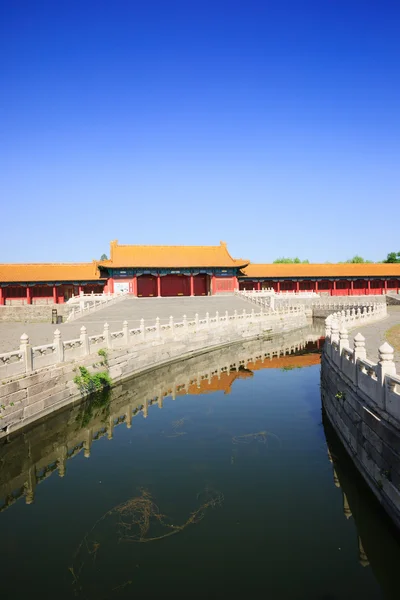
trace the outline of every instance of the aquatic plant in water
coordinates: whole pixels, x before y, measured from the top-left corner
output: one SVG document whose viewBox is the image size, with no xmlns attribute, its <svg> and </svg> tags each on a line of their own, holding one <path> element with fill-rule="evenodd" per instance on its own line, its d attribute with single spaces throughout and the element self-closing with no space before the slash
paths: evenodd
<svg viewBox="0 0 400 600">
<path fill-rule="evenodd" d="M 95 584 L 98 585 L 97 581 L 99 568 L 95 565 L 104 548 L 104 553 L 112 553 L 113 543 L 145 543 L 158 541 L 180 533 L 189 526 L 199 523 L 204 517 L 208 509 L 220 508 L 224 500 L 223 494 L 216 490 L 206 488 L 196 496 L 201 503 L 182 524 L 175 524 L 169 517 L 162 513 L 148 490 L 142 488 L 138 495 L 112 508 L 99 518 L 92 527 L 85 535 L 79 544 L 74 554 L 72 564 L 68 568 L 72 576 L 75 594 L 85 597 L 84 588 L 89 585 L 87 580 L 92 575 L 95 579 Z M 110 593 L 121 589 L 132 583 L 132 577 L 110 589 Z M 106 533 L 106 542 L 98 541 L 104 538 Z"/>
</svg>

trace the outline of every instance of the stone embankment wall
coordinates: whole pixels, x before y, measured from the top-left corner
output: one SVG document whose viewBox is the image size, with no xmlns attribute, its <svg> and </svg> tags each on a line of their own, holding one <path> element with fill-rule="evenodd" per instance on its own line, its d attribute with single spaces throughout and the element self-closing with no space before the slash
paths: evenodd
<svg viewBox="0 0 400 600">
<path fill-rule="evenodd" d="M 327 320 L 326 339 L 322 360 L 321 377 L 321 387 L 322 401 L 327 415 L 348 453 L 371 489 L 396 525 L 400 528 L 400 378 L 396 372 L 396 367 L 393 361 L 393 349 L 386 343 L 379 348 L 379 362 L 375 364 L 366 358 L 365 339 L 360 333 L 355 336 L 353 349 L 349 345 L 346 324 L 336 315 Z"/>
<path fill-rule="evenodd" d="M 66 321 L 73 308 L 66 304 L 45 304 L 41 305 L 37 304 L 35 305 L 26 305 L 4 306 L 0 306 L 0 322 L 8 321 L 13 322 L 28 322 L 30 323 L 41 322 L 52 323 L 52 309 L 57 309 L 57 315 L 63 317 L 63 321 Z"/>
<path fill-rule="evenodd" d="M 107 323 L 101 335 L 87 336 L 85 327 L 81 328 L 80 339 L 63 342 L 58 330 L 53 344 L 32 348 L 26 336 L 22 336 L 20 350 L 0 356 L 0 360 L 13 361 L 0 367 L 0 375 L 3 380 L 0 386 L 0 437 L 18 429 L 70 403 L 81 399 L 81 394 L 74 380 L 79 373 L 79 367 L 84 366 L 92 373 L 107 371 L 114 385 L 140 372 L 152 369 L 163 364 L 205 352 L 217 347 L 256 338 L 279 334 L 304 327 L 308 322 L 303 310 L 295 309 L 284 313 L 271 315 L 265 313 L 245 312 L 239 314 L 210 317 L 205 318 L 176 322 L 171 318 L 169 324 L 161 325 L 157 319 L 155 326 L 145 327 L 143 320 L 140 328 L 129 330 L 126 321 L 121 332 L 109 332 Z M 105 349 L 107 354 L 107 365 L 97 351 Z M 7 378 L 3 376 L 8 372 L 13 374 Z M 35 364 L 41 366 L 36 371 Z"/>
<path fill-rule="evenodd" d="M 93 443 L 105 436 L 112 439 L 115 427 L 123 424 L 130 429 L 134 417 L 151 415 L 153 411 L 163 407 L 164 400 L 186 394 L 203 393 L 217 389 L 229 393 L 231 385 L 244 374 L 248 377 L 253 364 L 263 363 L 274 364 L 273 358 L 294 356 L 306 347 L 308 343 L 315 343 L 323 334 L 322 328 L 309 327 L 274 337 L 247 341 L 219 348 L 188 359 L 163 366 L 135 377 L 134 381 L 120 382 L 110 391 L 105 399 L 107 407 L 107 419 L 102 408 L 89 413 L 93 416 L 87 421 L 89 402 L 75 403 L 60 411 L 51 418 L 43 420 L 26 429 L 23 435 L 8 436 L 0 442 L 0 511 L 7 508 L 23 497 L 28 504 L 33 501 L 36 486 L 47 477 L 57 472 L 62 478 L 66 474 L 67 462 L 80 453 L 89 459 Z"/>
</svg>

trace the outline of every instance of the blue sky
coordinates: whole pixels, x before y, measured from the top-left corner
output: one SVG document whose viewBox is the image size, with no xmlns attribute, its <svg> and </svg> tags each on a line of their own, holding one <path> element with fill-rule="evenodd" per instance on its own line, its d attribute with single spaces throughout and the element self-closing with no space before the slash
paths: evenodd
<svg viewBox="0 0 400 600">
<path fill-rule="evenodd" d="M 225 239 L 232 255 L 266 263 L 280 256 L 297 256 L 317 262 L 345 260 L 357 253 L 377 262 L 390 251 L 399 251 L 400 175 L 400 3 L 396 0 L 236 0 L 147 1 L 0 0 L 0 191 L 1 239 L 0 262 L 87 261 L 109 252 L 109 240 L 136 244 L 216 244 Z"/>
</svg>

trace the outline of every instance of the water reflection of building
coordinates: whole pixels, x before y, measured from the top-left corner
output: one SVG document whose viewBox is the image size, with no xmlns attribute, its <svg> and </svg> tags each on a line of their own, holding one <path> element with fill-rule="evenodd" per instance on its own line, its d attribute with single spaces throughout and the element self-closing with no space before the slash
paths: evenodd
<svg viewBox="0 0 400 600">
<path fill-rule="evenodd" d="M 399 598 L 397 572 L 400 561 L 400 536 L 394 528 L 392 523 L 367 485 L 351 460 L 328 420 L 323 415 L 323 421 L 328 448 L 328 457 L 332 464 L 334 485 L 340 489 L 343 496 L 343 510 L 345 518 L 354 522 L 357 532 L 357 543 L 360 565 L 364 567 L 370 566 L 376 578 L 384 591 L 385 598 L 392 599 Z"/>
<path fill-rule="evenodd" d="M 134 417 L 140 413 L 147 418 L 151 406 L 156 404 L 161 408 L 166 397 L 175 398 L 184 394 L 197 395 L 221 391 L 229 395 L 236 380 L 252 377 L 254 371 L 269 368 L 288 369 L 318 364 L 320 360 L 318 351 L 321 344 L 322 325 L 315 325 L 302 330 L 286 334 L 277 338 L 249 341 L 216 350 L 178 363 L 165 366 L 121 384 L 106 395 L 98 397 L 95 403 L 84 403 L 64 410 L 19 433 L 2 439 L 0 447 L 0 512 L 24 496 L 27 503 L 33 503 L 36 486 L 57 470 L 60 477 L 65 477 L 67 461 L 83 451 L 85 457 L 90 457 L 92 443 L 104 436 L 112 439 L 115 427 L 123 423 L 130 429 Z"/>
</svg>

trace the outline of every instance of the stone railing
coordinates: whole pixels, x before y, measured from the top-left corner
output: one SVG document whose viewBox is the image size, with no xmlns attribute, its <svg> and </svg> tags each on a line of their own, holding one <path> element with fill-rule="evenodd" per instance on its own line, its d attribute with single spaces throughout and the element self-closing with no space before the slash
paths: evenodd
<svg viewBox="0 0 400 600">
<path fill-rule="evenodd" d="M 310 291 L 300 291 L 296 292 L 292 291 L 285 291 L 277 292 L 272 288 L 265 288 L 260 290 L 235 290 L 235 295 L 246 298 L 250 298 L 255 296 L 260 297 L 273 296 L 277 298 L 283 297 L 286 298 L 292 297 L 295 298 L 319 298 L 320 296 L 316 292 Z"/>
<path fill-rule="evenodd" d="M 227 310 L 222 316 L 217 311 L 215 316 L 210 316 L 208 312 L 204 318 L 199 318 L 197 313 L 193 319 L 189 319 L 184 315 L 182 321 L 177 321 L 171 316 L 167 324 L 160 324 L 160 318 L 156 318 L 154 325 L 146 326 L 141 318 L 139 328 L 129 329 L 128 322 L 124 321 L 121 331 L 109 332 L 109 326 L 106 322 L 102 333 L 88 336 L 86 327 L 82 326 L 79 338 L 66 341 L 61 340 L 61 332 L 57 329 L 54 333 L 53 343 L 32 347 L 29 342 L 29 338 L 25 333 L 21 336 L 19 349 L 0 355 L 0 379 L 8 378 L 22 374 L 28 374 L 43 368 L 77 359 L 95 353 L 100 349 L 115 349 L 123 347 L 132 347 L 145 343 L 162 343 L 170 341 L 184 341 L 194 334 L 213 332 L 220 330 L 222 335 L 228 325 L 232 325 L 235 329 L 242 329 L 254 324 L 260 324 L 261 328 L 275 322 L 284 321 L 288 318 L 295 322 L 299 320 L 299 327 L 306 324 L 303 310 L 299 307 L 290 307 L 272 314 L 268 312 L 243 311 L 238 313 L 235 309 L 233 314 L 229 315 Z"/>
<path fill-rule="evenodd" d="M 344 297 L 334 300 L 330 297 L 321 297 L 314 293 L 301 292 L 296 294 L 276 293 L 249 292 L 237 292 L 238 295 L 249 302 L 258 306 L 266 310 L 283 310 L 286 308 L 302 306 L 307 312 L 308 316 L 321 317 L 327 317 L 329 313 L 340 310 L 351 309 L 359 307 L 373 307 L 379 304 L 386 306 L 386 300 L 385 296 L 369 296 L 367 300 L 365 296 L 355 297 Z"/>
<path fill-rule="evenodd" d="M 400 377 L 397 373 L 394 361 L 394 349 L 386 342 L 380 346 L 378 364 L 367 359 L 364 336 L 360 333 L 355 336 L 353 348 L 350 347 L 348 331 L 348 327 L 353 328 L 364 323 L 371 322 L 386 317 L 385 305 L 379 305 L 366 311 L 354 310 L 345 312 L 351 314 L 336 313 L 326 319 L 324 354 L 344 379 L 373 406 L 383 411 L 400 423 Z"/>
<path fill-rule="evenodd" d="M 128 293 L 123 293 L 113 294 L 110 293 L 106 294 L 84 294 L 71 298 L 68 302 L 68 304 L 72 304 L 72 309 L 67 319 L 67 323 L 82 316 L 96 311 L 108 305 L 113 304 L 125 298 Z"/>
</svg>

